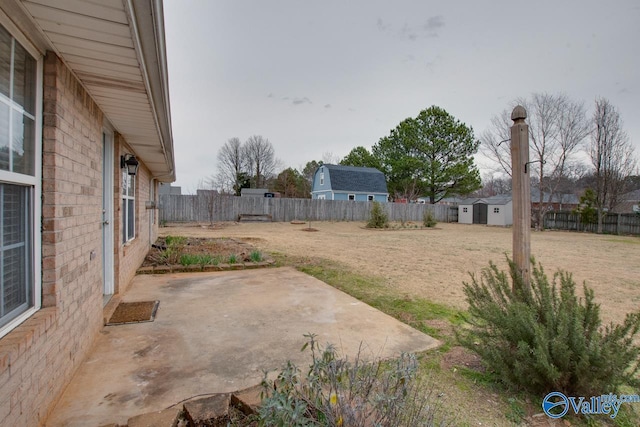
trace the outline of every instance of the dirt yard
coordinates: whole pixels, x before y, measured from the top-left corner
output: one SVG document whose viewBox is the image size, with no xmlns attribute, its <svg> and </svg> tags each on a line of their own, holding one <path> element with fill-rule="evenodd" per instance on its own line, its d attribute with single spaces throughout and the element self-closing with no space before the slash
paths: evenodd
<svg viewBox="0 0 640 427">
<path fill-rule="evenodd" d="M 308 225 L 284 223 L 219 223 L 213 228 L 201 226 L 171 226 L 160 229 L 162 235 L 178 235 L 198 237 L 233 237 L 250 243 L 260 250 L 323 258 L 346 264 L 359 272 L 383 277 L 389 285 L 410 296 L 417 296 L 459 308 L 466 308 L 462 287 L 462 282 L 471 280 L 469 273 L 477 274 L 492 261 L 505 268 L 505 253 L 511 253 L 511 229 L 473 225 L 451 224 L 438 224 L 436 229 L 406 230 L 373 230 L 363 228 L 364 224 L 357 222 L 314 222 L 310 224 L 317 232 L 303 232 Z M 595 290 L 596 300 L 602 304 L 602 314 L 605 321 L 622 322 L 626 313 L 640 309 L 640 238 L 636 237 L 547 231 L 531 233 L 532 255 L 541 263 L 550 277 L 559 269 L 572 272 L 579 285 L 584 281 Z"/>
</svg>

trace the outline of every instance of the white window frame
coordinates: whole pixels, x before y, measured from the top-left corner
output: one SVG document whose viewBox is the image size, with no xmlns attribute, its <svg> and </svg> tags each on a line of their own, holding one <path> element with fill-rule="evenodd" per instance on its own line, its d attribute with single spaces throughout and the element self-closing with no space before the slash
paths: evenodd
<svg viewBox="0 0 640 427">
<path fill-rule="evenodd" d="M 493 212 L 495 214 L 499 214 L 500 212 L 500 208 L 498 207 L 494 207 Z"/>
<path fill-rule="evenodd" d="M 463 207 L 463 213 L 468 213 L 468 207 Z"/>
<path fill-rule="evenodd" d="M 324 175 L 323 171 L 320 175 L 320 186 L 323 186 L 324 184 Z"/>
<path fill-rule="evenodd" d="M 317 197 L 318 200 L 325 200 L 326 196 L 325 198 L 325 194 L 319 194 Z"/>
<path fill-rule="evenodd" d="M 41 219 L 42 211 L 41 207 L 42 191 L 42 110 L 43 88 L 43 56 L 28 40 L 6 15 L 0 11 L 0 24 L 36 61 L 34 136 L 34 175 L 28 175 L 4 170 L 0 170 L 0 181 L 4 184 L 14 184 L 31 188 L 28 202 L 32 211 L 27 213 L 30 230 L 31 258 L 29 263 L 31 279 L 30 288 L 31 298 L 30 307 L 0 328 L 0 338 L 6 335 L 31 316 L 41 308 L 42 292 L 41 251 Z"/>
<path fill-rule="evenodd" d="M 122 238 L 122 243 L 126 244 L 134 240 L 136 236 L 136 225 L 135 221 L 136 207 L 136 175 L 128 175 L 126 168 L 122 170 L 122 190 L 121 194 L 122 206 L 122 229 L 123 233 Z M 128 201 L 133 201 L 133 214 L 131 217 L 132 223 L 132 234 L 129 236 L 129 218 L 130 214 Z M 132 181 L 131 191 L 129 191 L 128 179 Z"/>
<path fill-rule="evenodd" d="M 348 201 L 355 201 L 356 199 L 356 195 L 354 194 L 348 194 Z"/>
<path fill-rule="evenodd" d="M 370 201 L 375 201 L 375 195 L 367 195 L 367 200 Z"/>
</svg>

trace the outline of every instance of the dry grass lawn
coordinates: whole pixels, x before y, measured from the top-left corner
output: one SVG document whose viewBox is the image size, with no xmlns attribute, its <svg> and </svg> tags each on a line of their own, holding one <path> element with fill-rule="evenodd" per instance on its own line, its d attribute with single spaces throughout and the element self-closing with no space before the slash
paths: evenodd
<svg viewBox="0 0 640 427">
<path fill-rule="evenodd" d="M 511 254 L 511 229 L 473 225 L 451 224 L 438 224 L 436 229 L 409 230 L 372 230 L 363 228 L 363 222 L 315 222 L 310 225 L 318 232 L 305 232 L 306 225 L 283 223 L 220 223 L 212 228 L 201 226 L 181 226 L 161 228 L 162 234 L 202 237 L 232 237 L 250 242 L 260 250 L 322 258 L 346 264 L 356 272 L 384 278 L 388 286 L 403 294 L 423 298 L 456 308 L 466 309 L 462 286 L 463 281 L 470 281 L 469 273 L 477 274 L 492 261 L 505 268 L 505 253 Z M 546 231 L 532 233 L 532 255 L 541 263 L 550 277 L 559 269 L 572 272 L 577 283 L 585 282 L 595 290 L 596 298 L 601 305 L 603 321 L 621 322 L 626 313 L 640 309 L 640 238 L 636 237 Z"/>
<path fill-rule="evenodd" d="M 395 297 L 421 298 L 457 309 L 467 309 L 462 283 L 470 280 L 469 273 L 478 274 L 492 261 L 506 269 L 505 255 L 512 250 L 512 229 L 458 224 L 438 224 L 437 229 L 372 230 L 357 222 L 315 222 L 309 225 L 282 223 L 218 223 L 213 226 L 172 226 L 161 229 L 161 234 L 216 238 L 229 237 L 247 242 L 264 252 L 278 252 L 280 259 L 289 255 L 293 265 L 300 265 L 301 257 L 310 257 L 309 265 L 330 266 L 333 261 L 338 264 L 336 271 L 348 269 L 360 277 L 375 277 L 375 288 L 382 281 Z M 532 233 L 532 253 L 551 277 L 559 269 L 572 272 L 577 283 L 587 282 L 595 291 L 604 321 L 622 322 L 626 313 L 640 309 L 640 238 L 546 231 Z M 476 383 L 474 371 L 463 371 L 478 363 L 474 355 L 453 344 L 452 325 L 444 318 L 427 323 L 451 344 L 426 356 L 423 361 L 428 367 L 435 394 L 444 414 L 455 420 L 453 425 L 468 426 L 482 425 L 501 426 L 565 426 L 568 420 L 551 420 L 542 414 L 538 403 L 496 388 Z M 304 231 L 310 226 L 317 231 Z"/>
</svg>

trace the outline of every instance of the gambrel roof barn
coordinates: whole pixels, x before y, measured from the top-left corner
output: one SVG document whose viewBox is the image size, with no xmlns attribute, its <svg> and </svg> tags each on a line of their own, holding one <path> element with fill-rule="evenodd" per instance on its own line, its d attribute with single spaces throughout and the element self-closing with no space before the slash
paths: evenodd
<svg viewBox="0 0 640 427">
<path fill-rule="evenodd" d="M 386 202 L 388 199 L 388 193 L 385 175 L 377 169 L 373 168 L 326 164 L 320 166 L 316 171 L 314 175 L 312 190 L 312 199 L 367 201 L 373 201 Z"/>
</svg>

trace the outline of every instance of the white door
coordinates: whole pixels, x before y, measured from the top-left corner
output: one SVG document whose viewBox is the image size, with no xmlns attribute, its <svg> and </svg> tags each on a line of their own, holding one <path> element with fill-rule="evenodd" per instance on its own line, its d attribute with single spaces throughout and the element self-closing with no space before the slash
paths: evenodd
<svg viewBox="0 0 640 427">
<path fill-rule="evenodd" d="M 114 158 L 113 133 L 105 130 L 103 133 L 103 166 L 102 225 L 102 240 L 103 254 L 102 258 L 103 274 L 103 292 L 104 296 L 103 301 L 106 305 L 114 291 L 114 254 L 113 213 L 114 195 L 113 174 Z"/>
</svg>

